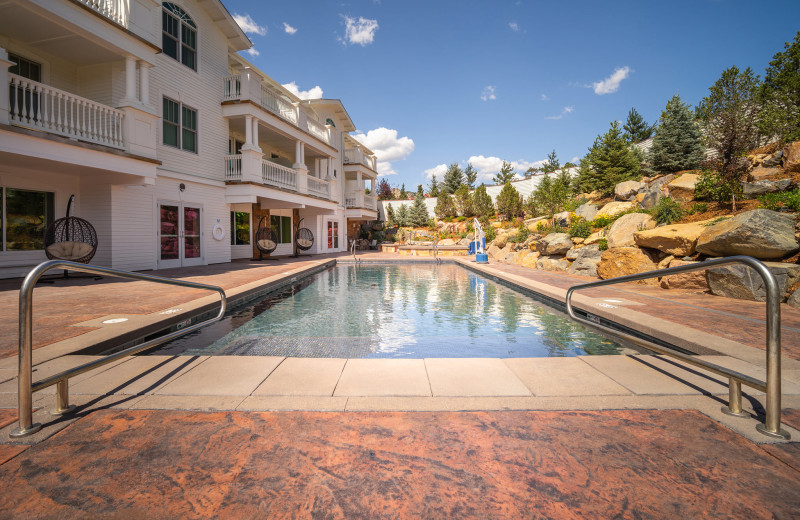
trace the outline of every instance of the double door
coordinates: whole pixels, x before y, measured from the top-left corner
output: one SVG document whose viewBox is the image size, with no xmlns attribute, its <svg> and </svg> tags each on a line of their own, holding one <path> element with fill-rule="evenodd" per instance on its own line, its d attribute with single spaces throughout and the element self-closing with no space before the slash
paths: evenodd
<svg viewBox="0 0 800 520">
<path fill-rule="evenodd" d="M 197 265 L 203 264 L 201 223 L 202 215 L 202 206 L 197 204 L 170 202 L 162 202 L 158 204 L 159 232 L 159 253 L 158 268 L 166 268 Z"/>
</svg>

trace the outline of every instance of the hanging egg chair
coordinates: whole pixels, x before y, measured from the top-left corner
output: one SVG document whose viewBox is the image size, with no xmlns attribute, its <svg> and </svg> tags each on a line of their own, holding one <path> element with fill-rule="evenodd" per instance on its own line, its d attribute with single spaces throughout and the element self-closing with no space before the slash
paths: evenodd
<svg viewBox="0 0 800 520">
<path fill-rule="evenodd" d="M 259 260 L 264 260 L 263 255 L 269 255 L 274 252 L 277 247 L 278 239 L 277 233 L 272 228 L 267 221 L 268 217 L 264 216 L 260 220 L 258 228 L 255 235 L 255 243 L 259 253 Z M 276 258 L 268 258 L 274 260 L 279 260 Z"/>
<path fill-rule="evenodd" d="M 299 257 L 299 251 L 307 251 L 313 246 L 314 240 L 314 234 L 307 228 L 301 226 L 304 219 L 301 219 L 297 226 L 299 228 L 295 234 L 295 252 L 294 257 Z"/>
<path fill-rule="evenodd" d="M 97 251 L 98 243 L 97 233 L 92 225 L 87 221 L 78 217 L 70 216 L 71 207 L 76 195 L 72 194 L 68 202 L 66 216 L 55 220 L 44 232 L 44 247 L 47 258 L 51 260 L 62 260 L 80 263 L 88 264 Z M 68 270 L 64 270 L 64 278 L 69 278 Z M 92 278 L 98 279 L 101 277 L 93 276 Z"/>
</svg>

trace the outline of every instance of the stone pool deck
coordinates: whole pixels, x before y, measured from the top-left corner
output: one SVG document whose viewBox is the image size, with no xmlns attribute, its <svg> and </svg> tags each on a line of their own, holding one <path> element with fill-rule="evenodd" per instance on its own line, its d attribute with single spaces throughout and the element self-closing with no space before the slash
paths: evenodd
<svg viewBox="0 0 800 520">
<path fill-rule="evenodd" d="M 534 359 L 423 359 L 417 360 L 146 356 L 129 358 L 71 379 L 69 392 L 78 412 L 58 420 L 47 413 L 55 401 L 51 389 L 34 395 L 35 420 L 45 425 L 42 432 L 21 440 L 7 437 L 16 417 L 16 280 L 0 282 L 0 412 L 0 518 L 26 515 L 51 518 L 300 517 L 361 518 L 401 517 L 710 518 L 792 518 L 800 506 L 800 311 L 783 306 L 784 426 L 794 442 L 774 442 L 754 429 L 763 410 L 763 395 L 744 389 L 748 418 L 733 418 L 719 411 L 727 397 L 727 381 L 661 356 L 594 356 Z M 161 292 L 142 282 L 76 280 L 67 284 L 37 287 L 35 294 L 35 380 L 92 358 L 70 354 L 89 343 L 103 344 L 115 335 L 160 326 L 213 305 L 215 297 L 176 288 Z M 636 285 L 590 291 L 575 300 L 580 306 L 700 351 L 707 359 L 764 378 L 764 305 Z M 260 263 L 249 262 L 162 271 L 155 273 L 221 285 L 235 298 L 338 260 L 353 261 L 347 254 Z M 499 264 L 476 266 L 472 267 L 556 299 L 581 278 Z M 409 260 L 392 254 L 360 253 L 362 262 Z M 123 324 L 101 324 L 112 317 L 127 317 Z"/>
</svg>

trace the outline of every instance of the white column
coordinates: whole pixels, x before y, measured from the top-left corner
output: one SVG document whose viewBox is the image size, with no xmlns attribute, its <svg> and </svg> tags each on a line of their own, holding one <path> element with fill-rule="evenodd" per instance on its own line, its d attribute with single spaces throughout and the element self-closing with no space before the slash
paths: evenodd
<svg viewBox="0 0 800 520">
<path fill-rule="evenodd" d="M 259 121 L 257 117 L 252 117 L 252 132 L 251 130 L 252 138 L 252 144 L 255 150 L 259 152 L 262 151 L 259 145 Z"/>
<path fill-rule="evenodd" d="M 125 95 L 123 99 L 123 102 L 128 104 L 135 103 L 137 99 L 136 92 L 136 58 L 132 56 L 126 56 L 125 71 Z"/>
<path fill-rule="evenodd" d="M 143 105 L 149 105 L 149 70 L 151 66 L 149 63 L 143 61 L 139 61 L 139 80 L 140 100 Z"/>
<path fill-rule="evenodd" d="M 296 145 L 295 162 L 293 167 L 297 169 L 307 169 L 305 164 L 304 151 L 304 143 L 301 141 L 296 141 Z"/>
<path fill-rule="evenodd" d="M 4 48 L 0 47 L 0 85 L 9 85 L 9 77 L 8 68 L 13 64 L 8 59 L 7 51 Z M 10 112 L 10 101 L 7 89 L 4 93 L 0 93 L 0 124 L 9 124 Z"/>
<path fill-rule="evenodd" d="M 248 147 L 246 148 L 251 150 L 252 146 L 252 123 L 253 115 L 245 115 L 246 122 L 245 125 L 245 130 L 246 134 L 245 139 L 245 143 L 242 148 Z"/>
</svg>

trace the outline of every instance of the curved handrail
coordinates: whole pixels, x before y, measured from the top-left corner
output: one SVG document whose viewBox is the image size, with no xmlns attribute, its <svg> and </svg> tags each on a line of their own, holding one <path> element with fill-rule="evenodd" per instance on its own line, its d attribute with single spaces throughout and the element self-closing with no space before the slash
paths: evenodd
<svg viewBox="0 0 800 520">
<path fill-rule="evenodd" d="M 758 430 L 766 435 L 788 439 L 790 435 L 781 429 L 781 359 L 780 300 L 777 282 L 774 276 L 764 264 L 755 258 L 738 255 L 719 259 L 709 260 L 699 263 L 651 271 L 578 285 L 569 288 L 566 295 L 566 307 L 569 317 L 575 321 L 633 342 L 648 349 L 670 356 L 730 378 L 728 413 L 741 416 L 741 397 L 740 384 L 744 384 L 766 393 L 767 402 L 765 423 L 756 425 Z M 701 270 L 730 264 L 744 264 L 754 269 L 762 278 L 766 291 L 766 340 L 767 374 L 766 383 L 732 370 L 675 351 L 576 316 L 571 301 L 574 292 L 580 290 Z"/>
<path fill-rule="evenodd" d="M 40 264 L 28 273 L 22 284 L 19 297 L 18 407 L 19 427 L 11 433 L 11 437 L 20 437 L 32 434 L 39 430 L 41 425 L 32 423 L 32 393 L 57 384 L 57 413 L 64 413 L 70 409 L 68 402 L 68 379 L 92 369 L 140 352 L 184 335 L 206 325 L 220 320 L 225 314 L 227 301 L 224 290 L 217 286 L 166 278 L 148 274 L 136 273 L 115 269 L 60 260 L 51 260 Z M 51 376 L 36 383 L 32 383 L 32 302 L 33 290 L 37 282 L 46 271 L 60 268 L 113 277 L 152 282 L 170 285 L 215 291 L 220 294 L 220 310 L 215 317 L 170 333 L 166 335 L 67 370 Z"/>
</svg>

